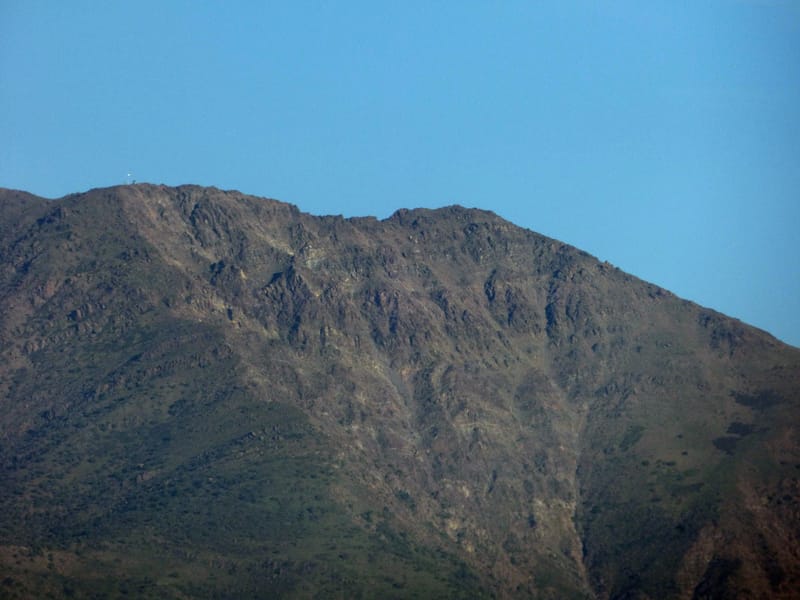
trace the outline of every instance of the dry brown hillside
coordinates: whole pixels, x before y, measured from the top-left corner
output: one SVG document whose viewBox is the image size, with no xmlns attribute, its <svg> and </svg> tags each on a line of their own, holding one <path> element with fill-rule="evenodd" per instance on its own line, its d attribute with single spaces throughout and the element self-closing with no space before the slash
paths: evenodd
<svg viewBox="0 0 800 600">
<path fill-rule="evenodd" d="M 5 189 L 0 195 L 0 597 L 27 597 L 560 598 L 792 598 L 800 587 L 800 351 L 748 325 L 676 297 L 565 244 L 518 227 L 489 212 L 453 207 L 436 210 L 401 210 L 385 220 L 311 216 L 280 202 L 210 188 L 135 185 L 89 191 L 52 201 Z"/>
</svg>

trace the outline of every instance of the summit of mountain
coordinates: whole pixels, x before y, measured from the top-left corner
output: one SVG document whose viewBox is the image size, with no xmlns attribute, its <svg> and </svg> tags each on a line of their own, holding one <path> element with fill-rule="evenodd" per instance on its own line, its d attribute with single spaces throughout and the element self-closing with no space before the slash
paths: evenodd
<svg viewBox="0 0 800 600">
<path fill-rule="evenodd" d="M 800 582 L 800 352 L 758 329 L 687 301 L 556 240 L 513 225 L 489 211 L 461 208 L 399 210 L 387 219 L 312 216 L 281 202 L 205 187 L 138 184 L 93 190 L 50 201 L 21 192 L 0 189 L 0 558 L 8 597 L 123 595 L 154 597 L 280 596 L 626 598 L 792 597 Z"/>
</svg>

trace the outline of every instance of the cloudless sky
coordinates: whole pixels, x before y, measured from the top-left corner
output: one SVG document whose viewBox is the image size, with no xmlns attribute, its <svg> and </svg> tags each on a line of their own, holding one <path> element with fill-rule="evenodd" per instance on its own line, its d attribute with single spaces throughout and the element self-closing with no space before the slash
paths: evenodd
<svg viewBox="0 0 800 600">
<path fill-rule="evenodd" d="M 281 199 L 312 213 L 389 216 L 396 208 L 458 204 L 490 209 L 517 224 L 574 245 L 681 296 L 761 327 L 800 347 L 800 4 L 799 0 L 418 1 L 236 1 L 0 0 L 0 185 L 51 197 L 125 182 L 129 170 L 135 180 L 169 184 L 196 183 Z"/>
</svg>

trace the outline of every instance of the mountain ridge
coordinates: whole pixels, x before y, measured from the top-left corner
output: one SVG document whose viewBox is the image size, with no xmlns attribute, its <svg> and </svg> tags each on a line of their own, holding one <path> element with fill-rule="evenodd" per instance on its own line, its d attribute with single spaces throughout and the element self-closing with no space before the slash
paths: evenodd
<svg viewBox="0 0 800 600">
<path fill-rule="evenodd" d="M 2 275 L 3 468 L 11 484 L 1 504 L 24 525 L 2 522 L 3 547 L 46 546 L 68 558 L 40 574 L 31 555 L 26 578 L 12 560 L 15 586 L 86 593 L 87 580 L 115 589 L 122 581 L 155 595 L 211 595 L 236 584 L 244 596 L 263 586 L 288 596 L 350 592 L 365 593 L 555 597 L 698 597 L 749 590 L 787 598 L 798 578 L 797 437 L 790 423 L 796 422 L 800 376 L 798 352 L 762 331 L 687 301 L 556 240 L 520 228 L 485 210 L 458 208 L 399 210 L 386 219 L 310 216 L 291 205 L 213 188 L 140 184 L 99 189 L 46 202 L 16 191 L 0 191 Z M 96 558 L 150 545 L 158 538 L 178 576 L 147 582 L 131 567 L 73 565 L 78 551 Z M 241 524 L 229 526 L 246 551 L 227 545 L 223 522 L 247 513 L 262 539 Z M 248 574 L 238 582 L 221 567 L 197 573 L 198 553 Z M 42 505 L 28 517 L 19 499 L 38 496 Z M 268 554 L 262 538 L 272 542 L 278 566 L 255 559 Z M 199 522 L 218 537 L 214 545 L 192 529 Z M 126 507 L 137 499 L 167 515 Z M 193 519 L 181 516 L 180 498 L 194 508 Z M 275 493 L 265 471 L 286 487 Z M 108 500 L 94 498 L 93 485 L 107 492 Z M 204 503 L 222 497 L 218 514 Z M 153 442 L 144 450 L 134 442 L 137 436 Z"/>
</svg>

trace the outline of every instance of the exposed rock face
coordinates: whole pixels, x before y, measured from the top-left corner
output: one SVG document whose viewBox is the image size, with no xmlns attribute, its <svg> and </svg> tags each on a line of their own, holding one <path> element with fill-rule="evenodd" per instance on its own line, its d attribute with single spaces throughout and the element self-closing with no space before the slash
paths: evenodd
<svg viewBox="0 0 800 600">
<path fill-rule="evenodd" d="M 0 552 L 3 595 L 190 597 L 249 596 L 715 598 L 790 598 L 800 587 L 800 352 L 749 326 L 685 301 L 557 241 L 523 230 L 487 212 L 463 209 L 400 210 L 387 220 L 313 217 L 283 203 L 208 188 L 137 185 L 93 191 L 52 202 L 9 190 L 0 192 Z"/>
</svg>

